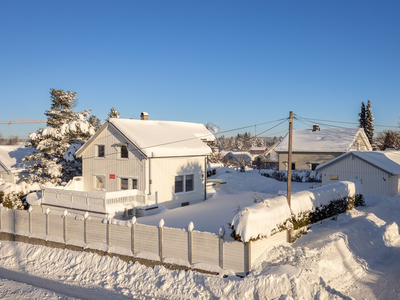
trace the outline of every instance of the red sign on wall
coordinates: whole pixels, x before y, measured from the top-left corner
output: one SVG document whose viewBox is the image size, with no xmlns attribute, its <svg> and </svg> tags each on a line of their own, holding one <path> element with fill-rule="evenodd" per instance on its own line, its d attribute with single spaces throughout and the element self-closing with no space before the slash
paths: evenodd
<svg viewBox="0 0 400 300">
<path fill-rule="evenodd" d="M 111 179 L 115 179 L 115 174 L 110 174 L 109 178 Z"/>
</svg>

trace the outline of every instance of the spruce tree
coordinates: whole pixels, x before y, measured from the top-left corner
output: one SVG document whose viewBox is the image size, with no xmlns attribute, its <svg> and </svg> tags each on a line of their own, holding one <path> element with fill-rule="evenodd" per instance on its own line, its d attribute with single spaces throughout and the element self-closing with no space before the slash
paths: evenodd
<svg viewBox="0 0 400 300">
<path fill-rule="evenodd" d="M 47 121 L 47 127 L 29 135 L 26 145 L 36 148 L 33 153 L 23 159 L 30 164 L 30 176 L 28 181 L 44 184 L 48 182 L 55 184 L 63 181 L 67 182 L 75 176 L 81 175 L 82 171 L 82 164 L 81 159 L 76 158 L 75 153 L 89 138 L 95 131 L 93 126 L 89 124 L 88 119 L 90 112 L 87 110 L 77 113 L 72 110 L 72 108 L 76 102 L 76 93 L 72 92 L 52 89 L 50 91 L 51 109 L 46 111 Z"/>
<path fill-rule="evenodd" d="M 361 107 L 361 112 L 357 115 L 359 115 L 359 128 L 361 128 L 365 129 L 366 115 L 365 104 L 366 103 L 362 102 Z"/>
<path fill-rule="evenodd" d="M 374 143 L 373 142 L 374 129 L 373 120 L 374 120 L 371 109 L 372 106 L 370 100 L 368 100 L 365 116 L 365 125 L 364 129 L 367 136 L 369 140 L 370 144 Z"/>
</svg>

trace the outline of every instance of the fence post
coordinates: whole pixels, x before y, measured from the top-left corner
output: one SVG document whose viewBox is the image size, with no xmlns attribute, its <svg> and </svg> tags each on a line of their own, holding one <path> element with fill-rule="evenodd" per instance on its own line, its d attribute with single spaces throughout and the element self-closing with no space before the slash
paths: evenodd
<svg viewBox="0 0 400 300">
<path fill-rule="evenodd" d="M 135 236 L 135 231 L 136 221 L 137 221 L 135 216 L 133 216 L 131 222 L 132 223 L 131 228 L 131 251 L 134 256 L 135 252 L 135 242 L 134 244 Z"/>
<path fill-rule="evenodd" d="M 66 244 L 67 238 L 67 217 L 68 213 L 67 210 L 64 210 L 63 217 L 63 229 L 64 241 Z"/>
<path fill-rule="evenodd" d="M 107 227 L 106 228 L 106 241 L 108 246 L 110 246 L 110 230 L 111 218 L 109 214 L 108 213 L 106 220 Z"/>
<path fill-rule="evenodd" d="M 249 274 L 251 267 L 251 241 L 244 243 L 245 249 L 245 270 L 244 270 L 246 275 Z"/>
<path fill-rule="evenodd" d="M 225 230 L 224 226 L 222 226 L 219 231 L 219 265 L 222 270 L 224 267 L 224 240 Z"/>
<path fill-rule="evenodd" d="M 163 258 L 163 228 L 165 224 L 164 220 L 162 218 L 159 222 L 158 230 L 159 234 L 159 255 L 161 262 Z"/>
<path fill-rule="evenodd" d="M 158 193 L 159 192 L 155 191 L 155 201 L 157 205 L 158 203 Z"/>
<path fill-rule="evenodd" d="M 83 216 L 84 216 L 84 241 L 86 245 L 88 241 L 88 236 L 87 232 L 88 234 L 87 228 L 87 224 L 89 216 L 89 213 L 87 212 L 85 212 Z"/>
<path fill-rule="evenodd" d="M 15 235 L 16 232 L 16 215 L 17 205 L 14 205 L 13 210 L 14 226 L 13 231 Z"/>
<path fill-rule="evenodd" d="M 193 232 L 194 226 L 193 222 L 190 222 L 188 228 L 188 255 L 189 263 L 192 264 L 193 264 Z"/>
<path fill-rule="evenodd" d="M 32 234 L 32 213 L 33 209 L 31 205 L 28 210 L 29 216 L 29 233 Z"/>
<path fill-rule="evenodd" d="M 45 212 L 46 216 L 46 234 L 47 236 L 50 235 L 49 226 L 49 218 L 50 210 L 48 207 Z"/>
<path fill-rule="evenodd" d="M 2 228 L 2 216 L 3 206 L 0 202 L 0 231 Z"/>
</svg>

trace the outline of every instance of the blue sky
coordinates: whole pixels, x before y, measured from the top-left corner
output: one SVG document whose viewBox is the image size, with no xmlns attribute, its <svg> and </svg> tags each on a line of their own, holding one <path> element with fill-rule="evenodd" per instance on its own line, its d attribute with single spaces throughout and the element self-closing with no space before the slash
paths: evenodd
<svg viewBox="0 0 400 300">
<path fill-rule="evenodd" d="M 138 118 L 142 111 L 149 112 L 150 119 L 185 121 L 202 123 L 213 122 L 224 131 L 288 117 L 290 110 L 301 117 L 357 123 L 361 102 L 371 100 L 375 125 L 398 126 L 400 114 L 400 17 L 400 1 L 206 1 L 18 1 L 0 0 L 0 75 L 1 99 L 0 120 L 21 119 L 45 119 L 44 111 L 50 108 L 49 88 L 74 91 L 78 93 L 79 104 L 76 110 L 91 109 L 93 114 L 104 120 L 113 105 L 124 118 Z M 0 125 L 2 136 L 17 135 L 23 138 L 46 124 L 27 124 L 23 125 Z M 288 128 L 285 122 L 264 135 L 283 135 Z M 277 123 L 257 126 L 257 132 L 265 131 Z M 308 128 L 305 124 L 295 121 L 294 128 Z M 353 127 L 357 125 L 340 123 L 328 123 L 337 126 Z M 376 132 L 389 128 L 376 126 Z"/>
</svg>

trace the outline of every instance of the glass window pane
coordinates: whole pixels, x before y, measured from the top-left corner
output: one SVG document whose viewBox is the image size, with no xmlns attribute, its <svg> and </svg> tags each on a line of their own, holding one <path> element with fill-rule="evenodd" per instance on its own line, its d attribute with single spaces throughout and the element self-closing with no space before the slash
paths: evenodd
<svg viewBox="0 0 400 300">
<path fill-rule="evenodd" d="M 132 189 L 137 189 L 137 179 L 132 179 Z"/>
<path fill-rule="evenodd" d="M 122 145 L 120 151 L 121 149 L 121 158 L 128 158 L 128 151 L 127 146 L 123 145 Z"/>
<path fill-rule="evenodd" d="M 106 156 L 104 154 L 105 146 L 103 145 L 98 145 L 98 157 L 102 157 Z"/>
<path fill-rule="evenodd" d="M 183 192 L 183 176 L 176 176 L 175 179 L 175 193 Z"/>
<path fill-rule="evenodd" d="M 105 183 L 104 176 L 96 176 L 96 180 L 95 187 L 100 189 L 104 189 Z"/>
<path fill-rule="evenodd" d="M 186 191 L 192 191 L 194 188 L 193 175 L 186 175 Z"/>
<path fill-rule="evenodd" d="M 126 178 L 122 178 L 120 179 L 121 183 L 121 190 L 128 190 L 128 179 Z"/>
</svg>

